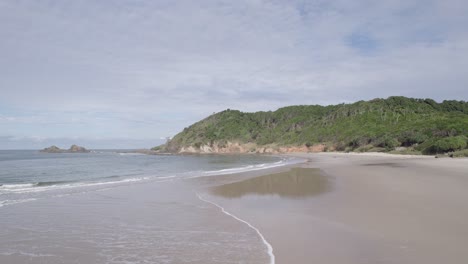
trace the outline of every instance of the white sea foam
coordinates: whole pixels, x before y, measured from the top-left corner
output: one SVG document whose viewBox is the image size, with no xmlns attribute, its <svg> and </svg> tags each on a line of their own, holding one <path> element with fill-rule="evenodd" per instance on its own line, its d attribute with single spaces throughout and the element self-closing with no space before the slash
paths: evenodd
<svg viewBox="0 0 468 264">
<path fill-rule="evenodd" d="M 138 156 L 145 155 L 147 154 L 139 153 L 127 153 L 119 152 L 118 154 L 121 156 Z"/>
<path fill-rule="evenodd" d="M 13 252 L 1 252 L 0 255 L 7 256 L 17 255 L 21 255 L 26 256 L 31 258 L 38 257 L 53 257 L 57 255 L 50 254 L 46 254 L 34 253 L 19 251 L 15 251 Z"/>
<path fill-rule="evenodd" d="M 273 248 L 270 243 L 266 240 L 262 233 L 258 229 L 248 222 L 238 217 L 233 214 L 228 212 L 221 206 L 216 203 L 213 202 L 205 199 L 200 195 L 196 192 L 197 197 L 202 201 L 213 205 L 220 209 L 223 213 L 245 224 L 255 231 L 258 234 L 262 241 L 265 245 L 267 249 L 267 252 L 270 258 L 270 264 L 275 264 L 275 256 L 273 253 Z"/>
<path fill-rule="evenodd" d="M 11 190 L 20 189 L 25 188 L 32 187 L 36 184 L 30 183 L 27 183 L 23 184 L 6 184 L 0 185 L 0 189 Z"/>
<path fill-rule="evenodd" d="M 36 198 L 29 198 L 14 200 L 6 200 L 0 201 L 0 207 L 28 202 L 40 200 L 40 196 Z M 91 190 L 84 189 L 84 191 L 65 193 L 61 193 L 51 196 L 56 198 L 69 196 L 71 195 L 88 193 L 91 191 L 102 191 L 111 189 L 110 187 L 104 188 L 95 189 Z M 84 187 L 105 185 L 109 186 L 109 184 L 115 184 L 125 182 L 140 181 L 133 179 L 128 179 L 121 181 L 117 182 L 105 182 L 90 184 L 83 184 L 70 187 L 70 185 L 68 188 Z M 157 178 L 160 179 L 152 182 L 160 183 L 165 182 L 172 181 L 173 175 L 168 177 L 163 177 Z M 64 190 L 63 186 L 48 186 L 49 190 L 53 190 L 53 188 L 58 187 Z M 29 190 L 23 193 L 33 192 L 37 192 L 37 190 Z"/>
<path fill-rule="evenodd" d="M 9 205 L 17 204 L 27 202 L 38 200 L 35 198 L 27 198 L 29 199 L 12 200 L 8 200 L 0 201 L 0 207 L 6 206 Z"/>
<path fill-rule="evenodd" d="M 158 182 L 170 181 L 180 179 L 194 178 L 208 176 L 224 175 L 273 168 L 302 162 L 304 160 L 287 158 L 283 158 L 282 160 L 276 162 L 244 166 L 240 167 L 217 170 L 209 171 L 195 171 L 162 176 L 141 175 L 137 177 L 119 179 L 88 182 L 51 182 L 29 183 L 7 184 L 0 185 L 0 200 L 2 197 L 4 201 L 0 203 L 0 207 L 7 205 L 31 201 L 35 200 L 42 197 L 40 193 L 44 192 L 61 191 L 56 195 L 65 195 L 67 192 L 71 194 L 76 193 L 75 189 L 80 189 L 90 187 L 99 188 L 99 189 L 108 187 L 110 188 L 128 183 L 135 183 L 147 181 Z M 24 199 L 26 195 L 28 199 Z"/>
<path fill-rule="evenodd" d="M 43 186 L 36 183 L 14 184 L 5 184 L 0 186 L 0 194 L 17 193 L 15 194 L 28 193 L 34 193 L 54 190 L 71 189 L 71 188 L 88 187 L 106 185 L 113 185 L 126 183 L 137 182 L 153 179 L 157 180 L 158 179 L 187 178 L 192 178 L 207 176 L 211 176 L 231 174 L 252 171 L 274 168 L 291 164 L 302 162 L 302 160 L 296 159 L 283 159 L 277 162 L 252 165 L 241 167 L 210 171 L 190 172 L 182 174 L 165 176 L 158 176 L 152 177 L 150 176 L 129 178 L 112 181 L 86 182 L 59 183 L 55 184 L 48 184 Z M 187 177 L 186 174 L 191 175 Z"/>
<path fill-rule="evenodd" d="M 302 163 L 306 161 L 305 159 L 291 158 L 286 158 L 279 161 L 272 163 L 267 163 L 252 165 L 241 167 L 225 169 L 220 170 L 206 171 L 201 172 L 194 176 L 188 177 L 189 178 L 194 178 L 206 176 L 211 176 L 231 174 L 246 172 L 251 171 L 261 170 L 290 165 L 300 163 Z"/>
<path fill-rule="evenodd" d="M 79 182 L 63 184 L 54 184 L 43 186 L 39 186 L 36 184 L 7 184 L 0 186 L 0 194 L 14 193 L 18 194 L 25 193 L 32 193 L 48 191 L 55 190 L 67 189 L 81 187 L 88 187 L 106 185 L 113 185 L 122 183 L 137 182 L 149 179 L 149 177 L 139 177 L 135 178 L 130 178 L 114 181 L 90 182 Z"/>
</svg>

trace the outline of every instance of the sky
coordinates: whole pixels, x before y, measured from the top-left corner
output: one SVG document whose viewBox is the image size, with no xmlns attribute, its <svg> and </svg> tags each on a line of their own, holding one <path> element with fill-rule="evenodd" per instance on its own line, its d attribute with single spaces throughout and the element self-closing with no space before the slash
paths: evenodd
<svg viewBox="0 0 468 264">
<path fill-rule="evenodd" d="M 0 0 L 0 149 L 38 149 L 54 144 L 63 148 L 75 143 L 90 148 L 147 148 L 164 143 L 163 138 L 173 136 L 189 125 L 216 112 L 229 108 L 248 112 L 273 110 L 288 105 L 345 103 L 397 95 L 420 98 L 468 100 L 468 1 L 464 0 L 316 0 L 243 0 L 229 1 L 126 0 L 105 1 L 83 0 Z"/>
</svg>

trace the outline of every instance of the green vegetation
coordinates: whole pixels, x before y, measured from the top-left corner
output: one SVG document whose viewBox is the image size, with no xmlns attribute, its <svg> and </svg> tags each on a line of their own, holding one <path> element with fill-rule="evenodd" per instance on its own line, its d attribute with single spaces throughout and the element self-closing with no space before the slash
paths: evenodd
<svg viewBox="0 0 468 264">
<path fill-rule="evenodd" d="M 150 149 L 153 151 L 163 151 L 165 146 L 163 145 L 159 145 L 161 146 L 157 146 Z"/>
<path fill-rule="evenodd" d="M 456 151 L 453 153 L 453 157 L 468 157 L 468 149 L 463 149 L 465 150 Z"/>
<path fill-rule="evenodd" d="M 439 153 L 452 152 L 457 150 L 461 150 L 466 148 L 467 144 L 467 138 L 464 136 L 455 136 L 457 137 L 452 137 L 444 138 L 437 140 L 432 147 L 434 148 L 435 152 Z"/>
<path fill-rule="evenodd" d="M 163 148 L 169 151 L 177 151 L 184 146 L 192 146 L 196 148 L 202 145 L 213 145 L 224 146 L 227 142 L 254 143 L 259 146 L 271 145 L 284 146 L 311 146 L 315 144 L 324 143 L 331 149 L 342 151 L 393 151 L 397 148 L 404 147 L 404 152 L 431 154 L 450 152 L 467 148 L 468 126 L 468 102 L 451 100 L 438 103 L 430 99 L 417 99 L 402 97 L 390 97 L 386 99 L 376 99 L 368 101 L 361 101 L 354 103 L 325 106 L 315 105 L 306 105 L 284 107 L 272 112 L 245 113 L 235 110 L 227 110 L 213 115 L 186 128 L 166 144 Z"/>
</svg>

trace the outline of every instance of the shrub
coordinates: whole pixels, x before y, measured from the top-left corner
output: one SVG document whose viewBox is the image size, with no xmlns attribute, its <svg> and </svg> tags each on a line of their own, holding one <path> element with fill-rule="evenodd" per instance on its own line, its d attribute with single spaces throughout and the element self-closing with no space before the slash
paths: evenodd
<svg viewBox="0 0 468 264">
<path fill-rule="evenodd" d="M 336 144 L 335 149 L 337 151 L 344 151 L 346 147 L 346 144 L 343 142 L 338 142 L 338 144 Z"/>
<path fill-rule="evenodd" d="M 466 137 L 462 136 L 457 136 L 455 137 L 450 137 L 441 139 L 436 141 L 434 145 L 434 147 L 437 153 L 454 152 L 452 151 L 460 150 L 466 148 L 467 144 L 467 141 Z"/>
<path fill-rule="evenodd" d="M 201 142 L 197 142 L 193 144 L 194 147 L 198 149 L 200 149 L 200 148 L 203 143 Z"/>
<path fill-rule="evenodd" d="M 425 155 L 430 155 L 438 153 L 434 145 L 436 141 L 435 139 L 431 139 L 415 147 L 415 150 L 420 151 L 421 151 L 421 153 Z"/>
<path fill-rule="evenodd" d="M 403 131 L 398 137 L 398 141 L 401 142 L 401 145 L 407 147 L 424 142 L 428 137 L 424 134 L 420 132 L 412 131 Z"/>
<path fill-rule="evenodd" d="M 374 146 L 370 144 L 369 145 L 361 146 L 355 149 L 354 151 L 357 152 L 367 152 L 371 149 L 375 147 Z"/>
<path fill-rule="evenodd" d="M 344 150 L 344 152 L 349 153 L 351 150 L 352 152 L 352 147 L 346 147 Z"/>
<path fill-rule="evenodd" d="M 164 145 L 161 145 L 151 148 L 152 151 L 159 151 L 163 149 Z"/>
<path fill-rule="evenodd" d="M 387 136 L 381 137 L 383 138 L 378 139 L 375 145 L 377 147 L 385 148 L 387 150 L 392 150 L 396 147 L 400 145 L 399 141 L 394 138 Z"/>
<path fill-rule="evenodd" d="M 468 157 L 468 149 L 463 149 L 465 150 L 461 150 L 453 152 L 453 157 Z"/>
<path fill-rule="evenodd" d="M 352 148 L 356 148 L 367 145 L 369 144 L 371 140 L 369 138 L 365 137 L 357 137 L 349 141 L 347 145 Z"/>
<path fill-rule="evenodd" d="M 370 149 L 369 148 L 368 152 L 384 152 L 387 150 L 384 148 L 378 147 L 374 147 Z"/>
</svg>

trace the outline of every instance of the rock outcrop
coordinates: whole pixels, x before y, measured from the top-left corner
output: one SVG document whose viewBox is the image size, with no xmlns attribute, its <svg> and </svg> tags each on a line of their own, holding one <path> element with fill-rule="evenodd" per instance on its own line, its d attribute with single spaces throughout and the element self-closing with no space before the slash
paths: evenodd
<svg viewBox="0 0 468 264">
<path fill-rule="evenodd" d="M 308 146 L 305 145 L 301 146 L 281 146 L 281 147 L 273 145 L 262 146 L 258 146 L 254 143 L 247 143 L 229 142 L 222 144 L 214 143 L 210 145 L 200 145 L 199 147 L 193 146 L 183 147 L 176 153 L 187 154 L 211 154 L 209 153 L 217 154 L 224 153 L 228 154 L 243 153 L 251 153 L 274 154 L 283 153 L 306 152 L 316 152 L 333 151 L 335 147 L 328 147 L 324 144 L 319 144 Z"/>
<path fill-rule="evenodd" d="M 67 152 L 72 153 L 86 153 L 90 152 L 90 151 L 83 147 L 75 145 L 72 145 Z"/>
<path fill-rule="evenodd" d="M 83 147 L 77 145 L 73 145 L 67 150 L 61 149 L 54 145 L 53 146 L 46 148 L 45 148 L 39 152 L 48 153 L 89 153 L 90 151 Z"/>
<path fill-rule="evenodd" d="M 61 149 L 54 145 L 53 146 L 46 148 L 45 148 L 39 152 L 54 153 L 60 153 L 64 151 L 64 150 Z"/>
</svg>

